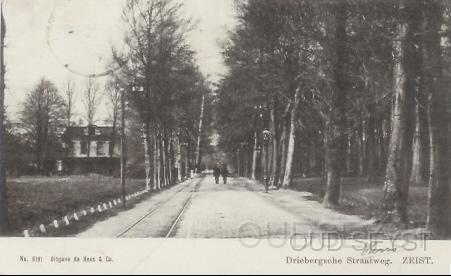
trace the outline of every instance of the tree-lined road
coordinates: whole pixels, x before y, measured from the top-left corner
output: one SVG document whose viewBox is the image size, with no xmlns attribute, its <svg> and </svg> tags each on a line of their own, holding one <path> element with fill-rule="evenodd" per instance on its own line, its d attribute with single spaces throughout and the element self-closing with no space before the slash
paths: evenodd
<svg viewBox="0 0 451 276">
<path fill-rule="evenodd" d="M 279 191 L 275 193 L 265 194 L 263 186 L 243 178 L 231 178 L 225 186 L 222 182 L 216 185 L 212 174 L 201 178 L 192 179 L 159 193 L 144 201 L 131 210 L 125 211 L 107 220 L 98 223 L 78 236 L 83 237 L 124 237 L 131 238 L 164 237 L 187 238 L 250 238 L 289 237 L 294 233 L 307 233 L 321 230 L 318 225 L 324 224 L 340 226 L 347 225 L 354 228 L 371 223 L 356 217 L 343 215 L 322 207 L 318 202 L 306 199 L 307 193 L 288 191 Z"/>
</svg>

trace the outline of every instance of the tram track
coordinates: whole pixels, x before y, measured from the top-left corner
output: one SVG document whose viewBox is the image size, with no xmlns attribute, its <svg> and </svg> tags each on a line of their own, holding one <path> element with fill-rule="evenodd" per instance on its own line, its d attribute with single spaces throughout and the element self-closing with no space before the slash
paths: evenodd
<svg viewBox="0 0 451 276">
<path fill-rule="evenodd" d="M 173 199 L 182 192 L 187 190 L 187 188 L 191 185 L 187 184 L 189 185 L 184 185 L 178 190 L 168 199 L 162 200 L 158 203 L 144 215 L 139 218 L 125 228 L 121 232 L 116 235 L 117 238 L 124 237 L 128 233 L 140 225 L 144 221 L 152 217 L 156 213 L 160 210 Z M 174 220 L 172 220 L 170 226 L 166 232 L 163 236 L 167 238 L 175 236 L 175 231 L 178 224 L 191 203 L 195 193 L 197 192 L 199 188 L 201 183 L 204 179 L 206 175 L 202 175 L 199 179 L 195 181 L 193 186 L 188 197 L 184 202 L 181 209 L 178 211 L 176 216 Z"/>
</svg>

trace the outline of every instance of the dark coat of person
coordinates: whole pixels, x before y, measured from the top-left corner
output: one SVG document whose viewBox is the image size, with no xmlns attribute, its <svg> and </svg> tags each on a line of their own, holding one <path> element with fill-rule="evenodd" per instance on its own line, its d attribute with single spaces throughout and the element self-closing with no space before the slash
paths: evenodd
<svg viewBox="0 0 451 276">
<path fill-rule="evenodd" d="M 228 169 L 227 167 L 223 167 L 220 171 L 221 176 L 223 177 L 227 177 L 229 173 Z"/>
<path fill-rule="evenodd" d="M 221 175 L 223 179 L 223 183 L 226 184 L 227 184 L 228 171 L 227 166 L 225 166 L 221 168 Z"/>
<path fill-rule="evenodd" d="M 221 174 L 221 169 L 219 167 L 215 167 L 213 171 L 213 175 L 216 177 L 219 177 Z"/>
</svg>

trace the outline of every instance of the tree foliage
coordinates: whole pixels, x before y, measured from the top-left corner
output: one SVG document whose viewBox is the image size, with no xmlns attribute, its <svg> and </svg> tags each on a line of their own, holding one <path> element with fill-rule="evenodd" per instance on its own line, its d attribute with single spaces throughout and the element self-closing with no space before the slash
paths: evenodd
<svg viewBox="0 0 451 276">
<path fill-rule="evenodd" d="M 54 157 L 59 149 L 59 143 L 57 140 L 57 128 L 59 125 L 59 119 L 64 118 L 64 100 L 59 94 L 54 84 L 43 77 L 38 83 L 33 90 L 28 93 L 21 112 L 20 121 L 28 143 L 32 145 L 33 150 L 35 154 L 34 159 L 37 168 L 42 174 L 45 170 L 44 163 Z"/>
</svg>

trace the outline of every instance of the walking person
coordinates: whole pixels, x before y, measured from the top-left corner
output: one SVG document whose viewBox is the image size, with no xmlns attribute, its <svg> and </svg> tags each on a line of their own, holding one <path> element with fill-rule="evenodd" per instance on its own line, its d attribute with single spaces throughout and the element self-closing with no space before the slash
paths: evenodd
<svg viewBox="0 0 451 276">
<path fill-rule="evenodd" d="M 213 172 L 213 176 L 214 174 L 216 184 L 219 184 L 219 178 L 221 174 L 221 170 L 218 164 L 214 167 Z"/>
<path fill-rule="evenodd" d="M 223 167 L 221 169 L 221 173 L 223 180 L 223 184 L 227 184 L 228 171 L 227 165 L 223 165 Z"/>
</svg>

